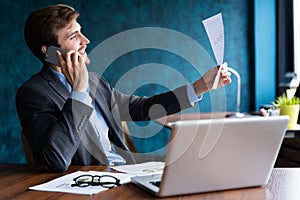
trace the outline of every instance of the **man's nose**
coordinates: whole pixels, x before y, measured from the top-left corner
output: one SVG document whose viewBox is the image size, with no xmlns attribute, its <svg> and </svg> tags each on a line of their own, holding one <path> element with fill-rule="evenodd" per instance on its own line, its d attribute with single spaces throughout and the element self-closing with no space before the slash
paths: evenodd
<svg viewBox="0 0 300 200">
<path fill-rule="evenodd" d="M 90 42 L 88 38 L 86 37 L 84 37 L 86 36 L 81 33 L 80 35 L 81 39 L 81 43 L 84 44 L 89 44 Z"/>
</svg>

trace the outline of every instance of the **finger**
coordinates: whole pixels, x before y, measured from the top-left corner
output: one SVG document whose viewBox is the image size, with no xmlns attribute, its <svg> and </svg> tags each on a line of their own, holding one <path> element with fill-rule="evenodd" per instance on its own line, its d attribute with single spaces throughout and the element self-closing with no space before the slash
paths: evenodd
<svg viewBox="0 0 300 200">
<path fill-rule="evenodd" d="M 71 50 L 67 52 L 65 57 L 65 61 L 68 66 L 70 66 L 70 65 L 72 62 L 72 55 L 76 52 L 73 50 Z"/>
<path fill-rule="evenodd" d="M 78 60 L 79 58 L 79 53 L 78 52 L 74 52 L 72 55 L 72 59 L 74 66 L 78 66 L 79 62 Z"/>
<path fill-rule="evenodd" d="M 84 63 L 85 66 L 85 58 L 81 55 L 79 53 L 79 62 L 81 67 Z"/>
<path fill-rule="evenodd" d="M 226 77 L 222 79 L 224 85 L 226 85 L 230 84 L 232 80 L 231 79 L 230 77 Z"/>
<path fill-rule="evenodd" d="M 58 59 L 60 66 L 64 66 L 65 65 L 65 61 L 60 51 L 57 50 L 56 53 L 56 55 Z"/>
<path fill-rule="evenodd" d="M 231 72 L 227 71 L 221 71 L 221 76 L 224 77 L 230 77 L 231 76 Z"/>
<path fill-rule="evenodd" d="M 225 70 L 223 71 L 228 70 L 228 65 L 226 64 L 228 63 L 224 64 L 221 65 L 222 69 L 220 70 Z"/>
</svg>

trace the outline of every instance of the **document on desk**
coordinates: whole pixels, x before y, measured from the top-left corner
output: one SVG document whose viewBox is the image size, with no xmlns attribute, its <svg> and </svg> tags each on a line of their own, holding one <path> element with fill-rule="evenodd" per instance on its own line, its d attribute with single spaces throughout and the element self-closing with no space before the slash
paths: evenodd
<svg viewBox="0 0 300 200">
<path fill-rule="evenodd" d="M 101 186 L 76 187 L 72 187 L 71 184 L 75 184 L 74 183 L 73 179 L 79 176 L 88 174 L 91 175 L 100 175 L 98 176 L 106 175 L 110 175 L 115 177 L 119 179 L 121 184 L 128 183 L 133 175 L 121 173 L 100 172 L 98 171 L 76 171 L 78 172 L 71 173 L 53 180 L 46 183 L 34 186 L 28 188 L 31 190 L 45 191 L 52 192 L 60 192 L 77 194 L 88 195 L 92 195 L 106 190 L 108 189 Z"/>
<path fill-rule="evenodd" d="M 209 18 L 202 21 L 212 47 L 215 58 L 217 62 L 217 65 L 222 65 L 224 56 L 224 29 L 222 15 L 221 13 L 218 14 L 213 16 Z M 220 78 L 220 72 L 221 66 L 218 71 L 213 84 L 212 89 L 216 89 Z"/>
<path fill-rule="evenodd" d="M 165 163 L 163 162 L 147 162 L 143 163 L 130 165 L 125 165 L 110 167 L 113 169 L 117 171 L 126 173 L 130 174 L 139 175 L 147 175 L 158 174 L 162 174 L 164 169 Z"/>
</svg>

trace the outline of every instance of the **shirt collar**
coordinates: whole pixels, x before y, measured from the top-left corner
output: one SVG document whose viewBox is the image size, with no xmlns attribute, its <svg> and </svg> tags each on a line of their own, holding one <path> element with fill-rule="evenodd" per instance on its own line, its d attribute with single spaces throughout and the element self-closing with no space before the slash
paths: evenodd
<svg viewBox="0 0 300 200">
<path fill-rule="evenodd" d="M 51 70 L 59 79 L 68 90 L 71 94 L 72 88 L 70 84 L 69 84 L 65 76 L 61 73 L 55 70 L 51 67 L 49 67 Z"/>
</svg>

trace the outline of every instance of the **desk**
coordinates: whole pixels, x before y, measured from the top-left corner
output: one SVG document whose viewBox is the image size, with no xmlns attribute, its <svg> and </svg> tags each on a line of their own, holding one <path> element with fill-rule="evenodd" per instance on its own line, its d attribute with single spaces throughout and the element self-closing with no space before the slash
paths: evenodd
<svg viewBox="0 0 300 200">
<path fill-rule="evenodd" d="M 287 133 L 286 136 L 290 138 L 300 138 L 300 124 L 299 125 L 298 123 L 296 127 L 292 129 L 288 129 L 286 133 Z"/>
<path fill-rule="evenodd" d="M 155 197 L 131 183 L 128 183 L 118 187 L 90 196 L 61 193 L 48 192 L 32 191 L 28 190 L 28 187 L 46 182 L 72 172 L 80 170 L 89 171 L 87 170 L 110 171 L 112 170 L 102 166 L 71 166 L 67 172 L 63 173 L 53 173 L 48 171 L 44 168 L 30 165 L 10 164 L 0 164 L 0 199 L 12 199 L 16 200 L 29 199 L 40 199 L 38 200 L 46 199 L 83 200 L 87 199 L 112 200 L 116 199 L 120 200 L 143 199 L 161 199 Z M 162 199 L 179 199 L 183 200 L 194 199 L 201 199 L 205 200 L 214 199 L 227 199 L 246 200 L 250 199 L 263 200 L 300 200 L 300 194 L 299 186 L 300 182 L 300 168 L 275 168 L 272 173 L 269 183 L 264 187 L 259 187 L 242 189 L 225 191 L 199 194 L 182 196 L 178 196 Z"/>
<path fill-rule="evenodd" d="M 213 119 L 217 119 L 226 118 L 226 116 L 234 114 L 234 112 L 206 112 L 202 113 L 194 113 L 176 114 L 168 115 L 168 116 L 160 118 L 155 120 L 156 122 L 163 125 L 167 127 L 170 127 L 170 123 L 182 120 L 194 120 Z M 286 138 L 300 138 L 300 123 L 296 128 L 292 129 L 288 129 L 286 132 Z M 260 117 L 262 116 L 256 115 L 252 115 L 248 114 L 250 115 L 246 115 L 243 117 Z"/>
<path fill-rule="evenodd" d="M 234 114 L 231 112 L 232 113 L 216 112 L 209 112 L 205 113 L 194 113 L 178 114 L 174 114 L 154 120 L 158 123 L 166 126 L 170 123 L 182 120 L 195 120 L 210 119 L 225 118 L 227 114 Z"/>
</svg>

